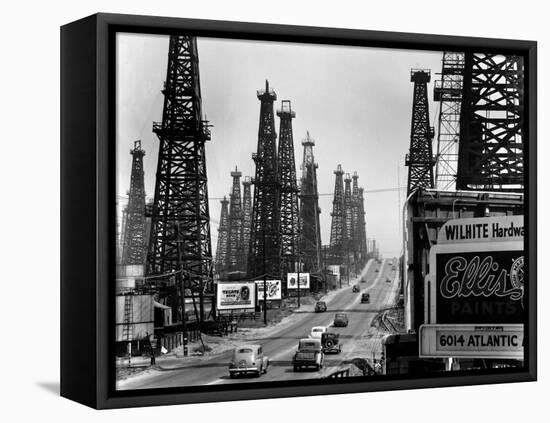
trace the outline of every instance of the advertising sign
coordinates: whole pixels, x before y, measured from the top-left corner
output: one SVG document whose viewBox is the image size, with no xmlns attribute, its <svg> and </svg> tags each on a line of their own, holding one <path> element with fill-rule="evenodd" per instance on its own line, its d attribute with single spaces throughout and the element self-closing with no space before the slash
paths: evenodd
<svg viewBox="0 0 550 423">
<path fill-rule="evenodd" d="M 518 235 L 513 241 L 508 235 L 504 241 L 444 242 L 431 248 L 430 253 L 430 274 L 426 279 L 428 295 L 426 299 L 427 323 L 448 324 L 523 324 L 526 318 L 523 301 L 524 291 L 524 246 L 522 237 Z M 474 228 L 476 237 L 484 233 L 484 224 L 496 235 L 505 233 L 503 227 L 509 232 L 514 232 L 514 228 L 522 227 L 521 215 L 513 218 L 507 217 L 479 218 L 480 223 L 475 223 L 476 219 L 462 219 L 448 222 L 440 231 L 440 237 L 448 237 L 448 227 L 454 227 L 453 232 L 473 235 L 473 229 L 466 230 L 467 227 Z"/>
<path fill-rule="evenodd" d="M 255 286 L 253 282 L 219 282 L 217 285 L 217 307 L 219 310 L 240 309 L 255 309 Z"/>
<path fill-rule="evenodd" d="M 266 280 L 267 289 L 266 296 L 266 300 L 270 301 L 271 300 L 281 300 L 282 297 L 281 280 Z M 260 303 L 264 298 L 264 280 L 256 280 L 255 282 L 257 289 L 257 302 Z"/>
<path fill-rule="evenodd" d="M 483 242 L 523 241 L 524 235 L 524 217 L 520 215 L 514 216 L 489 217 L 479 218 L 454 219 L 445 223 L 438 233 L 437 245 L 448 244 Z"/>
<path fill-rule="evenodd" d="M 298 287 L 297 278 L 298 280 L 298 274 L 296 273 L 288 273 L 287 276 L 287 289 L 297 289 Z M 310 287 L 310 274 L 308 273 L 300 273 L 300 289 L 309 289 Z"/>
<path fill-rule="evenodd" d="M 504 325 L 436 325 L 424 325 L 420 327 L 420 340 L 419 344 L 421 357 L 447 357 L 464 358 L 468 357 L 489 358 L 523 359 L 523 346 L 524 336 L 523 325 L 518 324 Z"/>
</svg>

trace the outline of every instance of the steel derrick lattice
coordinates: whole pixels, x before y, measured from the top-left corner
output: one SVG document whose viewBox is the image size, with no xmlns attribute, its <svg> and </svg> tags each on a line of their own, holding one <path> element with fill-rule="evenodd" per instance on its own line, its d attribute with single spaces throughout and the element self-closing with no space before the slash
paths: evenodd
<svg viewBox="0 0 550 423">
<path fill-rule="evenodd" d="M 279 205 L 280 207 L 280 237 L 281 259 L 281 268 L 284 273 L 297 270 L 295 265 L 298 261 L 299 250 L 299 205 L 298 201 L 299 191 L 297 183 L 292 126 L 292 120 L 295 116 L 295 112 L 291 109 L 291 103 L 288 99 L 281 102 L 281 109 L 277 111 L 277 115 L 280 119 L 280 124 L 278 154 L 278 176 L 280 187 L 279 193 L 280 197 Z"/>
<path fill-rule="evenodd" d="M 435 82 L 434 91 L 434 100 L 440 102 L 440 110 L 438 124 L 438 133 L 435 172 L 435 188 L 442 190 L 454 190 L 456 186 L 458 151 L 460 131 L 460 115 L 462 98 L 464 63 L 464 53 L 450 52 L 443 52 L 441 79 Z"/>
<path fill-rule="evenodd" d="M 242 173 L 237 170 L 235 166 L 235 170 L 230 173 L 231 177 L 233 178 L 232 189 L 230 196 L 229 215 L 229 222 L 227 246 L 226 268 L 227 272 L 242 271 L 244 267 L 243 260 L 242 231 L 243 229 L 243 217 L 241 193 L 241 185 L 240 180 Z"/>
<path fill-rule="evenodd" d="M 162 123 L 153 123 L 153 129 L 160 141 L 152 217 L 151 234 L 147 266 L 148 275 L 163 274 L 180 269 L 180 264 L 185 267 L 190 276 L 186 278 L 186 284 L 196 292 L 201 292 L 211 287 L 212 271 L 212 261 L 205 151 L 205 142 L 210 139 L 210 135 L 207 122 L 202 119 L 200 82 L 196 38 L 188 36 L 170 36 L 166 82 L 163 90 L 164 100 Z"/>
<path fill-rule="evenodd" d="M 524 111 L 524 68 L 523 57 L 473 53 L 466 53 L 464 67 L 464 86 L 460 122 L 460 138 L 457 177 L 457 189 L 468 190 L 514 191 L 522 192 L 524 185 L 523 141 Z"/>
<path fill-rule="evenodd" d="M 344 180 L 344 220 L 343 251 L 346 265 L 351 265 L 350 260 L 350 254 L 352 253 L 353 245 L 353 230 L 354 226 L 353 215 L 353 205 L 351 185 L 352 180 L 349 174 L 346 174 Z"/>
<path fill-rule="evenodd" d="M 341 165 L 339 164 L 336 171 L 334 171 L 335 176 L 335 185 L 333 203 L 333 209 L 331 215 L 332 219 L 331 226 L 330 249 L 331 260 L 332 264 L 341 264 L 341 261 L 344 255 L 345 235 L 344 195 L 343 171 Z"/>
<path fill-rule="evenodd" d="M 358 180 L 359 177 L 356 171 L 352 176 L 351 205 L 351 226 L 350 249 L 354 258 L 354 263 L 357 273 L 361 258 L 360 253 L 361 236 L 360 219 L 360 202 Z"/>
<path fill-rule="evenodd" d="M 220 223 L 218 229 L 218 236 L 216 252 L 215 269 L 217 274 L 220 275 L 225 274 L 226 270 L 227 255 L 228 233 L 228 223 L 229 217 L 228 206 L 229 202 L 225 196 L 221 202 L 221 208 Z"/>
<path fill-rule="evenodd" d="M 315 141 L 310 137 L 309 130 L 306 137 L 302 142 L 304 148 L 303 153 L 302 171 L 300 197 L 300 251 L 303 263 L 304 272 L 316 273 L 321 271 L 321 246 L 320 223 L 320 214 L 321 210 L 318 203 L 319 198 L 317 180 L 317 170 L 318 166 L 314 159 L 313 148 Z"/>
<path fill-rule="evenodd" d="M 254 180 L 254 197 L 248 261 L 248 275 L 252 277 L 265 274 L 275 277 L 280 277 L 280 248 L 279 225 L 280 212 L 279 205 L 279 191 L 280 187 L 278 178 L 276 137 L 273 102 L 277 99 L 275 92 L 270 88 L 267 79 L 265 89 L 257 91 L 257 96 L 260 101 L 260 111 L 257 152 L 252 155 L 256 168 Z"/>
<path fill-rule="evenodd" d="M 253 180 L 249 176 L 245 176 L 243 183 L 243 221 L 242 238 L 241 243 L 243 250 L 243 263 L 244 271 L 247 272 L 249 247 L 250 245 L 250 238 L 252 219 L 252 200 L 251 187 Z"/>
<path fill-rule="evenodd" d="M 364 199 L 364 189 L 359 187 L 359 211 L 358 215 L 359 229 L 359 248 L 360 254 L 361 266 L 365 265 L 367 261 L 367 256 L 368 252 L 366 230 L 365 212 Z"/>
<path fill-rule="evenodd" d="M 411 80 L 414 84 L 412 113 L 411 128 L 410 147 L 409 152 L 406 156 L 406 164 L 409 168 L 408 179 L 407 196 L 419 188 L 433 188 L 434 179 L 433 176 L 433 169 L 435 162 L 432 153 L 432 140 L 434 136 L 434 128 L 429 125 L 429 108 L 427 90 L 427 83 L 431 80 L 430 70 L 418 69 L 411 69 Z"/>
<path fill-rule="evenodd" d="M 128 193 L 129 198 L 124 221 L 124 228 L 123 232 L 124 236 L 121 264 L 126 265 L 144 265 L 146 255 L 145 232 L 146 227 L 145 216 L 145 199 L 144 176 L 143 159 L 145 152 L 141 147 L 141 141 L 139 140 L 134 142 L 134 148 L 129 152 L 132 156 L 132 164 L 130 185 L 130 189 Z"/>
</svg>

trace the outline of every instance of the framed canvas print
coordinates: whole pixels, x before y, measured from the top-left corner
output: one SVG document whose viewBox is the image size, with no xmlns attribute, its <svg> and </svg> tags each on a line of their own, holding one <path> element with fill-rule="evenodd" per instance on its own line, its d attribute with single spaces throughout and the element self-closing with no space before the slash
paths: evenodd
<svg viewBox="0 0 550 423">
<path fill-rule="evenodd" d="M 61 256 L 61 395 L 96 408 L 106 408 L 526 381 L 536 380 L 536 42 L 120 15 L 96 14 L 61 28 Z"/>
</svg>

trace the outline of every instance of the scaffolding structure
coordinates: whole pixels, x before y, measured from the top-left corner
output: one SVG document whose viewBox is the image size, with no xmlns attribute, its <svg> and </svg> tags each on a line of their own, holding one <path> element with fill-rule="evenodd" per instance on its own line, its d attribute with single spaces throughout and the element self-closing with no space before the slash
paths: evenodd
<svg viewBox="0 0 550 423">
<path fill-rule="evenodd" d="M 464 53 L 452 52 L 443 52 L 442 68 L 439 80 L 435 81 L 434 92 L 434 100 L 440 102 L 440 109 L 438 125 L 438 131 L 435 173 L 435 188 L 442 190 L 454 190 L 456 186 L 458 151 L 460 131 L 460 119 L 462 96 L 464 64 Z"/>
<path fill-rule="evenodd" d="M 341 264 L 344 257 L 345 239 L 345 226 L 344 203 L 344 185 L 343 178 L 344 172 L 341 165 L 339 164 L 334 172 L 335 176 L 335 185 L 333 201 L 333 209 L 331 215 L 332 219 L 331 224 L 330 251 L 330 264 Z"/>
<path fill-rule="evenodd" d="M 432 140 L 434 136 L 434 128 L 429 125 L 429 108 L 427 90 L 427 85 L 431 78 L 430 70 L 422 69 L 411 69 L 411 80 L 414 84 L 411 127 L 410 146 L 409 152 L 406 156 L 405 164 L 409 167 L 408 178 L 407 196 L 419 188 L 433 188 L 434 179 L 433 176 L 433 169 L 435 162 L 432 153 Z"/>
<path fill-rule="evenodd" d="M 139 140 L 134 142 L 134 147 L 130 152 L 132 159 L 132 164 L 128 204 L 125 210 L 123 236 L 121 265 L 143 265 L 146 257 L 145 230 L 145 199 L 144 176 L 143 159 L 145 152 L 141 147 L 141 141 Z"/>
<path fill-rule="evenodd" d="M 523 192 L 524 187 L 524 145 L 523 141 L 524 111 L 524 68 L 523 57 L 480 53 L 465 53 L 463 90 L 460 119 L 460 138 L 457 177 L 457 190 L 473 190 Z"/>
<path fill-rule="evenodd" d="M 280 240 L 281 262 L 281 273 L 284 277 L 285 273 L 297 271 L 296 266 L 299 260 L 299 209 L 299 204 L 298 200 L 299 192 L 297 184 L 295 160 L 293 139 L 292 120 L 296 116 L 291 107 L 291 103 L 288 99 L 281 102 L 281 109 L 277 110 L 277 115 L 280 119 L 279 143 L 278 148 L 278 164 L 279 196 L 280 216 L 279 220 L 280 224 L 279 228 Z"/>
<path fill-rule="evenodd" d="M 227 259 L 226 268 L 227 272 L 241 271 L 244 269 L 243 256 L 242 236 L 243 224 L 243 218 L 241 192 L 241 183 L 240 181 L 242 174 L 235 166 L 235 170 L 230 173 L 230 174 L 233 179 L 232 188 L 230 196 L 229 215 L 229 225 L 227 251 Z"/>
<path fill-rule="evenodd" d="M 203 293 L 213 290 L 212 277 L 212 259 L 205 151 L 205 142 L 211 138 L 207 121 L 203 120 L 197 47 L 195 36 L 171 36 L 169 42 L 167 74 L 163 91 L 164 99 L 162 122 L 153 124 L 153 131 L 160 141 L 151 227 L 151 233 L 147 263 L 147 272 L 148 276 L 163 275 L 185 270 L 186 276 L 184 280 L 185 288 L 190 290 L 194 299 L 197 294 L 200 299 L 200 320 L 203 320 Z"/>
<path fill-rule="evenodd" d="M 303 155 L 300 198 L 300 249 L 303 265 L 304 272 L 316 273 L 321 271 L 321 247 L 320 216 L 321 210 L 319 206 L 319 198 L 317 180 L 317 171 L 318 165 L 315 161 L 313 150 L 315 144 L 315 140 L 311 138 L 308 130 L 306 137 L 302 142 L 303 148 Z"/>
<path fill-rule="evenodd" d="M 264 90 L 257 91 L 257 96 L 260 101 L 260 113 L 258 137 L 257 152 L 252 155 L 256 168 L 254 180 L 254 197 L 248 261 L 248 276 L 252 278 L 265 274 L 280 278 L 280 248 L 279 225 L 280 214 L 279 203 L 279 192 L 280 186 L 278 178 L 276 135 L 273 104 L 277 97 L 274 91 L 270 88 L 267 79 Z"/>
<path fill-rule="evenodd" d="M 218 229 L 218 236 L 216 252 L 215 266 L 215 270 L 219 277 L 223 277 L 226 273 L 227 253 L 229 216 L 228 207 L 229 202 L 225 195 L 221 202 L 221 208 L 220 223 Z"/>
</svg>

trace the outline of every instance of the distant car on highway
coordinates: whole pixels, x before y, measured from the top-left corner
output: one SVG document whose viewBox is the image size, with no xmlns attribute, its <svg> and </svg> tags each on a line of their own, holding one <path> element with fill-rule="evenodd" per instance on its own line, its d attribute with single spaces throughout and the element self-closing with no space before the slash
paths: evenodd
<svg viewBox="0 0 550 423">
<path fill-rule="evenodd" d="M 365 283 L 366 281 L 366 280 L 363 276 L 360 280 L 360 283 Z"/>
<path fill-rule="evenodd" d="M 360 289 L 358 285 L 353 285 L 352 290 L 353 293 L 357 293 L 360 292 Z"/>
<path fill-rule="evenodd" d="M 363 293 L 361 297 L 361 303 L 370 303 L 370 294 L 368 293 Z"/>
<path fill-rule="evenodd" d="M 324 358 L 323 347 L 320 339 L 305 338 L 299 340 L 298 349 L 294 355 L 292 362 L 294 371 L 298 371 L 304 367 L 314 367 L 319 371 L 323 366 Z"/>
<path fill-rule="evenodd" d="M 336 313 L 334 318 L 333 325 L 333 326 L 338 327 L 347 327 L 349 322 L 348 317 L 346 313 Z"/>
<path fill-rule="evenodd" d="M 375 272 L 379 272 L 379 269 L 375 269 Z"/>
<path fill-rule="evenodd" d="M 235 377 L 237 375 L 249 374 L 250 373 L 258 377 L 263 373 L 267 373 L 269 362 L 268 357 L 263 354 L 262 345 L 245 345 L 234 348 L 233 355 L 229 367 L 229 374 L 231 378 Z"/>
<path fill-rule="evenodd" d="M 392 282 L 391 281 L 391 280 L 388 276 L 386 279 L 387 284 L 388 283 Z"/>
<path fill-rule="evenodd" d="M 327 308 L 326 302 L 322 301 L 317 301 L 315 305 L 314 310 L 316 312 L 324 312 L 328 309 Z"/>
<path fill-rule="evenodd" d="M 316 326 L 312 328 L 310 334 L 309 333 L 309 338 L 316 339 L 321 339 L 322 333 L 326 332 L 327 330 L 327 328 L 323 326 Z"/>
</svg>

